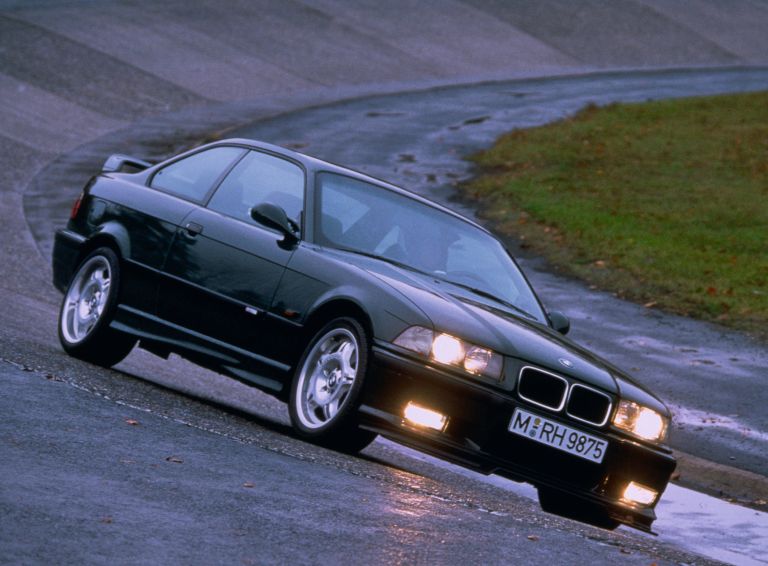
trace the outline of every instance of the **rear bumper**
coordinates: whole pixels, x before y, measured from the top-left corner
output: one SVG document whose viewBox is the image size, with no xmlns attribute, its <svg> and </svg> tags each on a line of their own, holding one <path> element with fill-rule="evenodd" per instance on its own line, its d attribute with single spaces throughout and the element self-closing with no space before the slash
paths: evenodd
<svg viewBox="0 0 768 566">
<path fill-rule="evenodd" d="M 68 286 L 80 256 L 82 246 L 86 240 L 86 238 L 68 229 L 61 229 L 56 232 L 54 240 L 52 259 L 53 284 L 59 291 L 64 292 Z"/>
<path fill-rule="evenodd" d="M 648 532 L 656 517 L 653 509 L 659 498 L 650 506 L 637 506 L 621 501 L 621 495 L 631 480 L 662 494 L 677 463 L 669 452 L 663 448 L 645 445 L 622 436 L 607 427 L 600 428 L 581 425 L 559 415 L 538 409 L 520 400 L 511 392 L 493 390 L 472 381 L 472 377 L 462 378 L 434 368 L 400 353 L 376 345 L 373 351 L 370 372 L 361 409 L 362 426 L 387 437 L 483 473 L 496 473 L 512 479 L 562 491 L 601 506 L 616 520 Z M 508 432 L 511 417 L 517 406 L 548 419 L 557 421 L 607 441 L 608 447 L 603 461 L 598 464 Z M 404 408 L 410 401 L 446 415 L 448 422 L 443 432 L 422 429 L 408 424 L 403 417 Z"/>
</svg>

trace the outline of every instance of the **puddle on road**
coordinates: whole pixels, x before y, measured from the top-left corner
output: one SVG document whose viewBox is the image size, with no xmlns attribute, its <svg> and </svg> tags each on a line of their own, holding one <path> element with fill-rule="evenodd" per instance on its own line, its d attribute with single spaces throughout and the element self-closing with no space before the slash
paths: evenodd
<svg viewBox="0 0 768 566">
<path fill-rule="evenodd" d="M 658 519 L 653 525 L 661 541 L 669 542 L 679 547 L 719 560 L 741 566 L 768 565 L 768 513 L 757 511 L 726 502 L 676 485 L 669 485 L 656 509 Z"/>
<path fill-rule="evenodd" d="M 653 526 L 658 538 L 623 526 L 620 529 L 667 543 L 684 550 L 696 553 L 709 558 L 740 566 L 763 566 L 768 564 L 768 513 L 746 508 L 675 485 L 669 485 L 656 509 L 658 518 Z M 500 488 L 530 499 L 537 500 L 537 493 L 534 487 L 528 484 L 520 484 L 495 475 L 485 476 L 429 456 L 387 440 L 376 440 L 409 457 Z"/>
<path fill-rule="evenodd" d="M 768 433 L 752 428 L 743 423 L 738 420 L 738 415 L 733 415 L 729 416 L 703 411 L 688 408 L 680 406 L 670 405 L 673 415 L 673 422 L 678 425 L 686 425 L 694 427 L 698 429 L 711 428 L 716 428 L 729 431 L 736 432 L 743 436 L 763 442 L 768 442 Z"/>
</svg>

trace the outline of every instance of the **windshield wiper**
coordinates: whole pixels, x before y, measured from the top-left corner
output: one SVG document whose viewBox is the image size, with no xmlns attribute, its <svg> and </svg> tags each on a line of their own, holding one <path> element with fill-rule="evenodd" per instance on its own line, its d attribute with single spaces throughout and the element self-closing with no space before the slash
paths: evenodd
<svg viewBox="0 0 768 566">
<path fill-rule="evenodd" d="M 342 247 L 337 247 L 336 250 L 347 252 L 362 256 L 380 260 L 395 266 L 409 270 L 414 272 L 432 277 L 435 276 L 431 273 L 421 270 L 410 265 L 391 258 L 370 252 Z"/>
<path fill-rule="evenodd" d="M 448 279 L 440 279 L 452 285 L 460 287 L 485 298 L 492 300 L 513 310 L 536 322 L 540 322 L 534 315 L 509 302 L 502 299 L 487 291 Z"/>
</svg>

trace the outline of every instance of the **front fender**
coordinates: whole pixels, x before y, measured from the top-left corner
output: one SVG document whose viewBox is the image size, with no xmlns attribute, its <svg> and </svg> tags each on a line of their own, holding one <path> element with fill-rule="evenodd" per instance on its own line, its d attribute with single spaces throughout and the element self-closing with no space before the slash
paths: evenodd
<svg viewBox="0 0 768 566">
<path fill-rule="evenodd" d="M 337 310 L 344 313 L 350 308 L 364 314 L 369 321 L 374 338 L 390 342 L 395 339 L 406 327 L 416 324 L 426 325 L 421 316 L 417 316 L 409 309 L 404 309 L 399 298 L 394 300 L 380 292 L 376 293 L 372 296 L 369 290 L 351 285 L 343 285 L 320 295 L 309 311 L 309 320 L 313 319 L 320 313 Z"/>
<path fill-rule="evenodd" d="M 365 313 L 371 324 L 374 338 L 391 341 L 408 325 L 432 326 L 431 320 L 410 299 L 366 271 L 352 264 L 343 262 L 328 254 L 308 247 L 299 246 L 292 257 L 272 303 L 272 311 L 276 313 L 292 312 L 297 314 L 294 321 L 303 325 L 334 303 L 345 303 Z"/>
</svg>

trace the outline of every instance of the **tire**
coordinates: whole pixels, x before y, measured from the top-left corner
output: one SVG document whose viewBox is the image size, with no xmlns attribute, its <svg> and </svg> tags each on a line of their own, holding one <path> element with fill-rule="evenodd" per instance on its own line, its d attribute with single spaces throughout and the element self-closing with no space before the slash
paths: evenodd
<svg viewBox="0 0 768 566">
<path fill-rule="evenodd" d="M 357 453 L 375 440 L 376 434 L 359 428 L 358 410 L 361 393 L 366 375 L 369 351 L 368 340 L 365 330 L 356 320 L 349 318 L 338 318 L 327 324 L 312 338 L 301 357 L 292 382 L 289 404 L 291 422 L 298 435 L 320 445 L 347 453 Z"/>
<path fill-rule="evenodd" d="M 539 502 L 543 510 L 549 513 L 575 520 L 608 530 L 615 530 L 621 523 L 611 517 L 603 507 L 554 489 L 543 487 L 538 487 Z"/>
<path fill-rule="evenodd" d="M 117 307 L 120 281 L 120 265 L 118 255 L 107 246 L 95 250 L 82 261 L 70 282 L 63 299 L 59 315 L 58 332 L 61 345 L 68 355 L 105 367 L 111 367 L 124 359 L 132 349 L 137 339 L 109 327 Z"/>
</svg>

